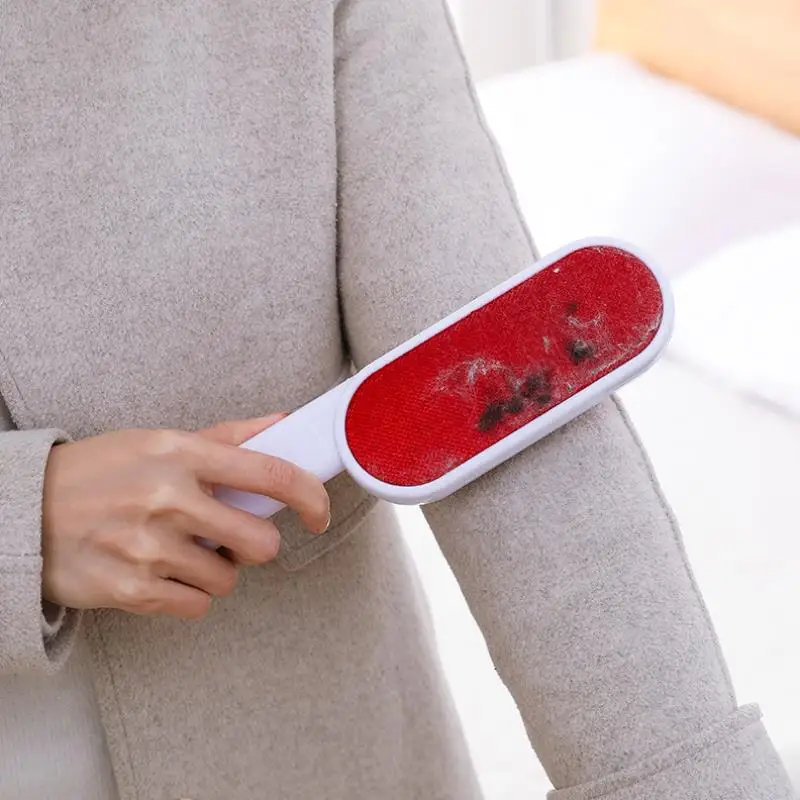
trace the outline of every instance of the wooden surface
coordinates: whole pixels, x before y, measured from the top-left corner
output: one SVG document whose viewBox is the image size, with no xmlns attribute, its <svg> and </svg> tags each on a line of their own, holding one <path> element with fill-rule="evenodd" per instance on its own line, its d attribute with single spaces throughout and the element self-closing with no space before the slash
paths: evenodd
<svg viewBox="0 0 800 800">
<path fill-rule="evenodd" d="M 800 0 L 598 0 L 596 43 L 598 48 L 631 55 L 652 70 L 695 87 L 706 93 L 800 135 Z"/>
</svg>

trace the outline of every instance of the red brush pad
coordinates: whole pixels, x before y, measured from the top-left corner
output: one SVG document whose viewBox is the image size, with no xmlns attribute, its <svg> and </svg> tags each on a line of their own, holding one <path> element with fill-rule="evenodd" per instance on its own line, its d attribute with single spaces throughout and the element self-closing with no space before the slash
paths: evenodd
<svg viewBox="0 0 800 800">
<path fill-rule="evenodd" d="M 433 481 L 637 355 L 654 339 L 663 315 L 663 298 L 656 278 L 641 260 L 622 250 L 604 246 L 578 249 L 437 334 L 368 377 L 351 398 L 345 422 L 347 440 L 355 460 L 372 476 L 391 485 L 416 486 Z"/>
</svg>

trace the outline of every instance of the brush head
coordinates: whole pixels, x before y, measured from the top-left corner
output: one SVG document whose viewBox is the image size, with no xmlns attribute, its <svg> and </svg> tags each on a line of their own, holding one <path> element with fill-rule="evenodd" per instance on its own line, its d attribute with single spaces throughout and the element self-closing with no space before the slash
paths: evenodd
<svg viewBox="0 0 800 800">
<path fill-rule="evenodd" d="M 375 493 L 398 502 L 423 502 L 445 496 L 601 400 L 652 362 L 658 332 L 665 341 L 665 287 L 642 258 L 627 249 L 609 244 L 584 245 L 560 254 L 478 300 L 379 361 L 356 385 L 340 419 L 349 470 Z"/>
</svg>

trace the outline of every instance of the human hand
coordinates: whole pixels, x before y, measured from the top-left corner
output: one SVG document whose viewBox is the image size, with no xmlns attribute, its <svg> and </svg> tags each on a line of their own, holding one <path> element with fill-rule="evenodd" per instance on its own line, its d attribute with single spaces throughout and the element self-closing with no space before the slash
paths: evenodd
<svg viewBox="0 0 800 800">
<path fill-rule="evenodd" d="M 282 414 L 260 419 L 230 422 L 194 433 L 171 430 L 122 430 L 55 447 L 51 452 L 45 474 L 43 509 L 43 599 L 72 608 L 115 608 L 137 614 L 164 614 L 187 619 L 201 618 L 208 612 L 212 596 L 228 595 L 235 586 L 239 565 L 270 562 L 277 554 L 281 537 L 273 523 L 221 503 L 212 496 L 213 486 L 220 485 L 273 497 L 297 511 L 310 531 L 323 532 L 329 524 L 329 500 L 324 486 L 315 476 L 286 461 L 236 446 L 281 419 Z M 225 548 L 231 558 L 201 546 L 194 537 L 209 539 Z"/>
</svg>

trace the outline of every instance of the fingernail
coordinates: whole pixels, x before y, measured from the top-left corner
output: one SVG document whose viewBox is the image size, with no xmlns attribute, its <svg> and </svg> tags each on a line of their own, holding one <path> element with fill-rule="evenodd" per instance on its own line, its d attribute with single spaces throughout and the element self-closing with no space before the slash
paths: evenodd
<svg viewBox="0 0 800 800">
<path fill-rule="evenodd" d="M 320 531 L 320 534 L 325 534 L 323 533 L 327 532 L 330 527 L 331 523 L 331 515 L 330 511 L 328 511 L 326 524 L 322 531 Z"/>
</svg>

